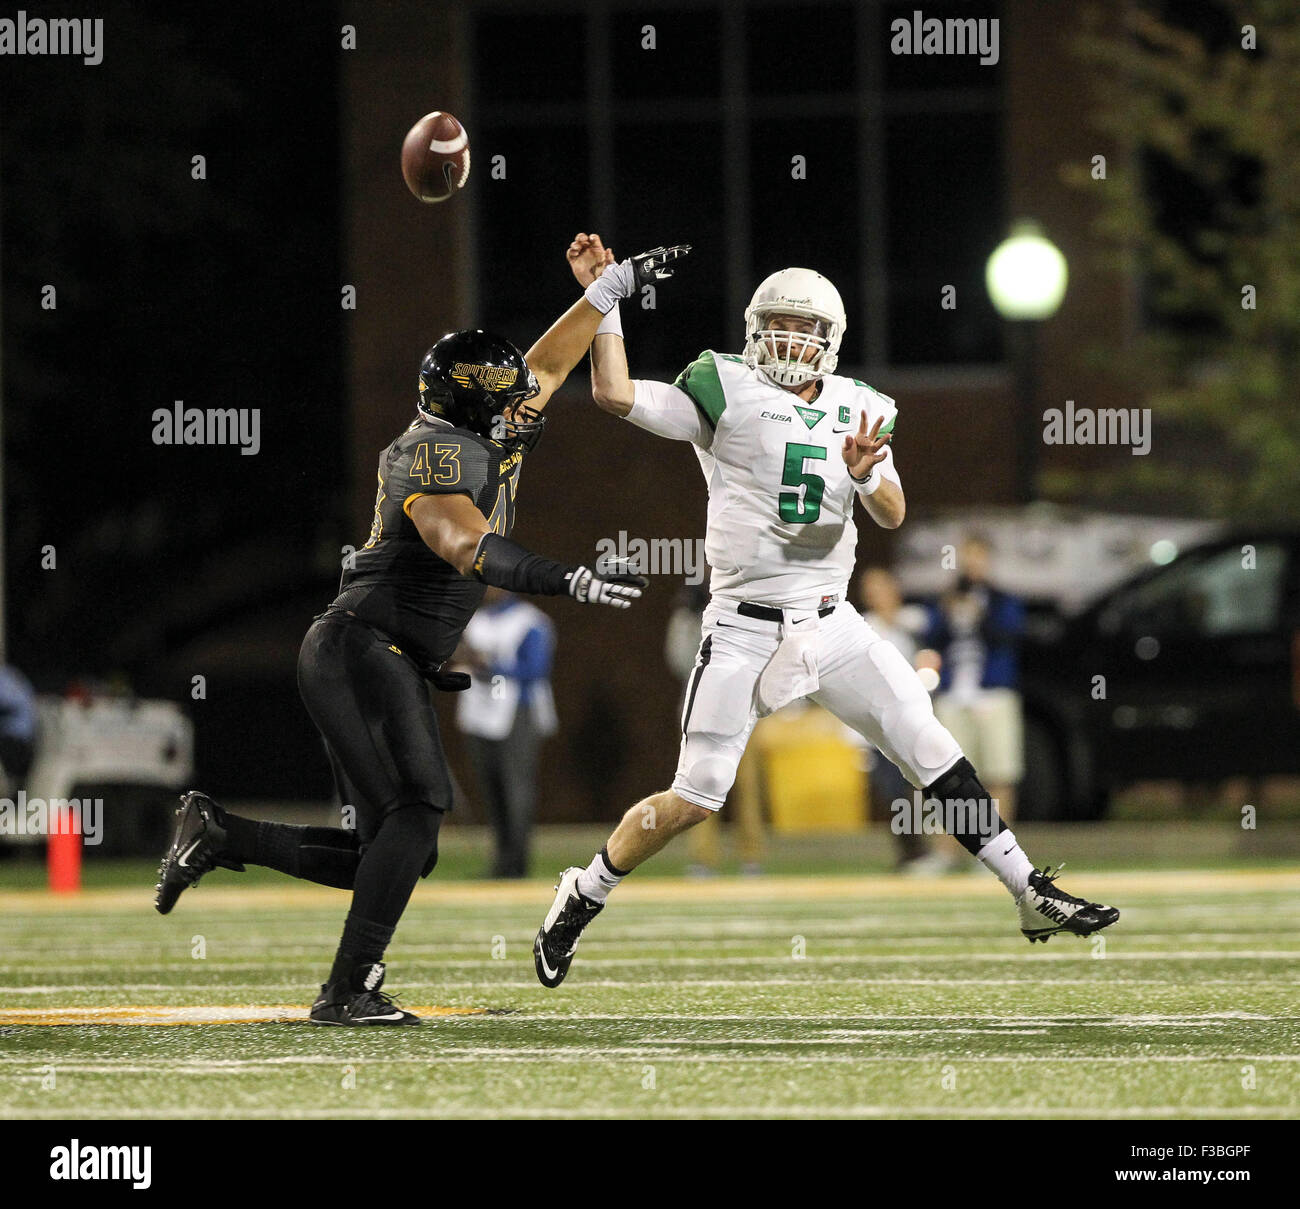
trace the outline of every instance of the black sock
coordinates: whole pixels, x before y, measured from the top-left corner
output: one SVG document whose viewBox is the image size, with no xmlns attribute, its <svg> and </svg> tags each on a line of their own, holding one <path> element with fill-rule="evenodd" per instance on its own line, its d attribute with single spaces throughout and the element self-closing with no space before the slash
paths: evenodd
<svg viewBox="0 0 1300 1209">
<path fill-rule="evenodd" d="M 976 857 L 988 842 L 1008 828 L 994 806 L 994 800 L 980 781 L 970 761 L 963 757 L 925 790 L 926 798 L 938 800 L 944 807 L 944 827 L 967 851 Z"/>
<path fill-rule="evenodd" d="M 356 965 L 379 961 L 421 875 L 436 862 L 437 838 L 443 813 L 421 803 L 397 808 L 385 816 L 375 838 L 365 849 L 356 868 L 352 904 L 331 975 L 331 982 L 350 977 Z"/>
<path fill-rule="evenodd" d="M 360 858 L 359 843 L 355 832 L 337 828 L 312 827 L 246 819 L 227 813 L 225 819 L 227 838 L 225 852 L 245 864 L 256 864 L 320 884 L 347 889 L 352 888 Z"/>
<path fill-rule="evenodd" d="M 348 914 L 342 937 L 329 978 L 330 983 L 349 983 L 357 966 L 381 961 L 394 931 L 394 927 L 360 917 L 353 911 Z"/>
<path fill-rule="evenodd" d="M 243 864 L 256 863 L 255 859 L 259 822 L 223 811 L 223 822 L 226 833 L 225 853 Z"/>
</svg>

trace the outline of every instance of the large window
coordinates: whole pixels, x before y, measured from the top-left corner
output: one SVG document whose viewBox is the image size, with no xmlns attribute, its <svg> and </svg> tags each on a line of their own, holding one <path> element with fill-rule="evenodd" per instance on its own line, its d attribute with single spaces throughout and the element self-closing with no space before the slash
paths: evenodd
<svg viewBox="0 0 1300 1209">
<path fill-rule="evenodd" d="M 816 268 L 837 283 L 849 314 L 840 365 L 863 374 L 885 366 L 980 365 L 1001 360 L 999 324 L 982 287 L 983 261 L 1002 233 L 1001 65 L 981 66 L 976 56 L 891 54 L 891 21 L 911 17 L 916 5 L 883 2 L 775 4 L 768 0 L 719 0 L 711 4 L 586 5 L 486 3 L 475 11 L 471 125 L 479 184 L 474 191 L 481 320 L 526 342 L 552 318 L 564 275 L 562 251 L 575 230 L 599 230 L 621 255 L 665 241 L 690 241 L 697 253 L 679 279 L 659 292 L 654 315 L 630 315 L 626 325 L 639 372 L 669 373 L 706 346 L 732 350 L 741 344 L 743 308 L 761 277 L 790 264 Z M 1000 5 L 937 0 L 924 6 L 924 16 L 998 17 Z M 955 311 L 940 308 L 941 290 L 950 284 L 958 291 Z M 492 178 L 493 156 L 504 156 L 504 179 Z"/>
</svg>

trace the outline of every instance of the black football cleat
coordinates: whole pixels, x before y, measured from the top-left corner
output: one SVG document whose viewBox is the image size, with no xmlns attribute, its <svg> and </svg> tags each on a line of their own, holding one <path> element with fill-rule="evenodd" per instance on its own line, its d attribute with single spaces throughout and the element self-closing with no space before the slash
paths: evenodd
<svg viewBox="0 0 1300 1209">
<path fill-rule="evenodd" d="M 381 990 L 385 974 L 384 962 L 358 964 L 348 982 L 322 984 L 320 994 L 310 1010 L 310 1019 L 313 1024 L 355 1027 L 418 1025 L 421 1021 L 419 1017 L 398 1007 L 391 996 Z"/>
<path fill-rule="evenodd" d="M 155 906 L 160 914 L 169 914 L 183 890 L 196 884 L 203 875 L 218 866 L 242 873 L 246 867 L 223 852 L 226 843 L 225 814 L 215 801 L 202 792 L 192 790 L 182 795 L 176 813 L 176 824 L 171 844 L 161 863 L 156 887 Z"/>
<path fill-rule="evenodd" d="M 578 867 L 570 867 L 563 872 L 556 888 L 556 897 L 535 939 L 534 948 L 535 969 L 540 982 L 549 988 L 558 987 L 567 974 L 583 930 L 605 905 L 593 902 L 582 895 L 577 888 L 577 879 L 582 870 Z"/>
<path fill-rule="evenodd" d="M 1080 936 L 1087 936 L 1115 923 L 1120 916 L 1118 909 L 1071 896 L 1055 885 L 1061 866 L 1053 873 L 1046 866 L 1042 871 L 1034 870 L 1029 874 L 1029 885 L 1017 902 L 1022 934 L 1032 943 L 1039 941 L 1045 942 L 1055 933 L 1066 932 Z"/>
</svg>

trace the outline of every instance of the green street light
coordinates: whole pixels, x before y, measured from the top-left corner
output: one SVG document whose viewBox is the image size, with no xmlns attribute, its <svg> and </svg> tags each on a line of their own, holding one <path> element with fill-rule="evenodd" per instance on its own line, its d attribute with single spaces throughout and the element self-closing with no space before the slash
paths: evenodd
<svg viewBox="0 0 1300 1209">
<path fill-rule="evenodd" d="M 1051 317 L 1060 306 L 1068 281 L 1067 263 L 1059 249 L 1043 234 L 1039 225 L 1031 220 L 1021 220 L 1014 224 L 1010 235 L 991 255 L 986 265 L 986 285 L 993 304 L 1003 318 L 1010 320 L 1044 320 Z"/>
<path fill-rule="evenodd" d="M 1039 449 L 1043 433 L 1036 410 L 1038 399 L 1038 330 L 1040 323 L 1055 314 L 1064 296 L 1068 278 L 1067 262 L 1059 249 L 1046 238 L 1038 224 L 1030 219 L 1014 222 L 1010 235 L 993 252 L 986 263 L 985 280 L 992 303 L 1002 317 L 1009 322 L 1009 343 L 1015 375 L 1015 401 L 1016 415 L 1014 448 L 1015 498 L 1025 504 L 1035 499 Z"/>
</svg>

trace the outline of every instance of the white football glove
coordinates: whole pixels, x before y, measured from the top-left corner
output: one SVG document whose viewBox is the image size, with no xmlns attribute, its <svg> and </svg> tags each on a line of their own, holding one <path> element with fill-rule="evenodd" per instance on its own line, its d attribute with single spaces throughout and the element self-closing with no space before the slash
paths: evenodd
<svg viewBox="0 0 1300 1209">
<path fill-rule="evenodd" d="M 641 596 L 648 583 L 646 578 L 629 572 L 627 560 L 620 559 L 603 560 L 606 569 L 594 571 L 586 566 L 576 567 L 567 577 L 569 594 L 581 603 L 601 604 L 622 609 L 629 608 L 633 601 Z"/>
</svg>

